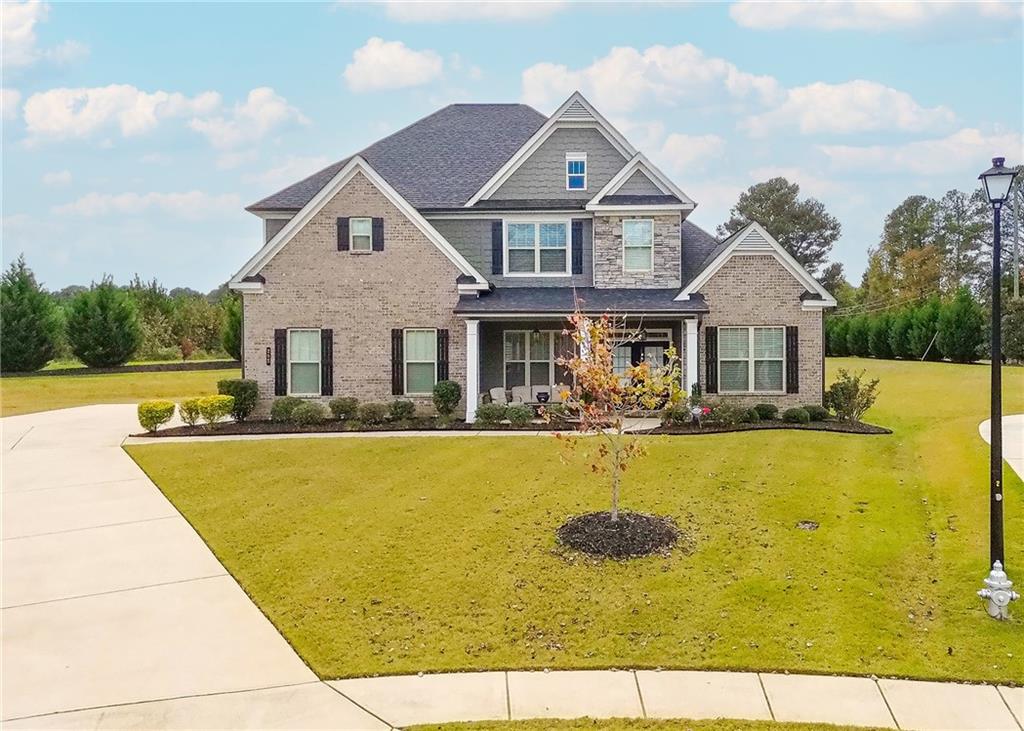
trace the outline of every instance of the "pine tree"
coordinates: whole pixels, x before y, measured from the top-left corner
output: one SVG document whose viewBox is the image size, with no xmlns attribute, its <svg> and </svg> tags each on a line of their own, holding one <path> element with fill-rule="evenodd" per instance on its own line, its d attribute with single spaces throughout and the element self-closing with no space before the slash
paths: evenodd
<svg viewBox="0 0 1024 731">
<path fill-rule="evenodd" d="M 971 295 L 967 287 L 961 287 L 951 301 L 942 306 L 938 322 L 938 334 L 937 343 L 944 355 L 954 362 L 972 362 L 977 359 L 979 349 L 985 339 L 984 326 L 986 318 L 982 308 Z"/>
<path fill-rule="evenodd" d="M 235 360 L 241 360 L 242 310 L 241 300 L 236 297 L 225 297 L 224 302 L 225 315 L 222 336 L 222 345 L 226 352 Z"/>
<path fill-rule="evenodd" d="M 892 318 L 888 313 L 882 312 L 870 318 L 869 327 L 869 347 L 870 353 L 873 357 L 881 359 L 889 359 L 893 357 L 893 353 L 889 341 L 889 334 Z"/>
<path fill-rule="evenodd" d="M 27 266 L 23 254 L 12 263 L 0 281 L 0 334 L 2 341 L 0 352 L 0 369 L 4 372 L 25 372 L 38 370 L 44 366 L 54 357 L 62 323 L 57 307 L 51 296 L 39 287 L 32 272 Z"/>
<path fill-rule="evenodd" d="M 866 315 L 854 316 L 850 321 L 847 329 L 846 338 L 847 347 L 850 355 L 861 357 L 866 357 L 870 355 L 869 342 L 869 324 Z"/>
<path fill-rule="evenodd" d="M 919 359 L 923 358 L 927 360 L 941 360 L 942 356 L 941 349 L 935 341 L 938 328 L 938 322 L 941 309 L 941 304 L 937 295 L 931 297 L 915 309 L 912 316 L 908 337 L 911 355 Z"/>
<path fill-rule="evenodd" d="M 912 326 L 913 308 L 905 308 L 892 315 L 889 325 L 888 339 L 891 353 L 895 358 L 913 358 L 913 351 L 911 347 L 909 334 Z"/>
<path fill-rule="evenodd" d="M 123 364 L 133 356 L 141 343 L 142 337 L 136 304 L 128 293 L 114 285 L 110 279 L 104 279 L 101 284 L 77 295 L 70 303 L 68 318 L 68 336 L 73 353 L 85 364 L 92 367 L 110 367 Z"/>
<path fill-rule="evenodd" d="M 1002 306 L 1002 343 L 1004 356 L 1009 360 L 1019 363 L 1024 363 L 1024 298 L 1008 298 Z"/>
</svg>

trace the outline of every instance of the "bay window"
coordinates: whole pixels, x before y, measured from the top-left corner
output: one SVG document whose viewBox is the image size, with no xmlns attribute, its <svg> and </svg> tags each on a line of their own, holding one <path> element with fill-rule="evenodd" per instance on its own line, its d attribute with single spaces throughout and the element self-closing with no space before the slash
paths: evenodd
<svg viewBox="0 0 1024 731">
<path fill-rule="evenodd" d="M 768 327 L 719 327 L 718 332 L 718 357 L 719 389 L 721 393 L 738 392 L 784 392 L 785 327 Z"/>
<path fill-rule="evenodd" d="M 515 275 L 565 275 L 569 273 L 568 240 L 568 227 L 566 222 L 507 222 L 507 239 L 506 274 Z"/>
</svg>

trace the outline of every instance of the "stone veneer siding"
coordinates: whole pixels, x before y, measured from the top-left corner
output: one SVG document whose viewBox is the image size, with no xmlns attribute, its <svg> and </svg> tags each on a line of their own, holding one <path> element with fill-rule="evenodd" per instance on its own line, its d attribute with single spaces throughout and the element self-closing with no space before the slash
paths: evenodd
<svg viewBox="0 0 1024 731">
<path fill-rule="evenodd" d="M 678 212 L 666 215 L 596 215 L 594 219 L 594 286 L 601 288 L 660 288 L 681 287 L 681 218 Z M 649 272 L 624 272 L 622 225 L 623 219 L 654 219 L 654 233 L 653 270 Z"/>
<path fill-rule="evenodd" d="M 706 363 L 705 326 L 780 326 L 795 325 L 799 327 L 799 394 L 709 394 L 709 398 L 722 398 L 750 405 L 763 402 L 773 403 L 782 408 L 821 403 L 823 394 L 823 345 L 822 334 L 823 316 L 820 310 L 802 311 L 800 297 L 806 289 L 772 255 L 734 255 L 700 291 L 704 295 L 710 310 L 703 318 L 699 338 L 699 372 L 702 389 L 706 390 Z"/>
<path fill-rule="evenodd" d="M 363 401 L 389 401 L 399 397 L 391 395 L 391 328 L 449 328 L 449 378 L 465 387 L 465 325 L 452 314 L 458 298 L 456 279 L 460 272 L 369 180 L 359 173 L 304 226 L 260 272 L 265 279 L 264 292 L 244 294 L 244 376 L 257 381 L 261 398 L 257 414 L 265 416 L 274 397 L 274 367 L 266 364 L 266 348 L 273 354 L 275 328 L 333 328 L 334 396 L 351 395 Z M 383 252 L 357 253 L 337 250 L 336 217 L 383 217 L 385 245 Z M 418 408 L 432 410 L 430 397 L 415 397 Z M 331 397 L 320 398 L 325 404 Z"/>
</svg>

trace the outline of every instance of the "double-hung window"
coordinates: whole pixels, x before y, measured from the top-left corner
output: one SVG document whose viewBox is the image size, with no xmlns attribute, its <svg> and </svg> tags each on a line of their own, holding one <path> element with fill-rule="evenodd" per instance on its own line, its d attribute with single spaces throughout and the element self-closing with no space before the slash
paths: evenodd
<svg viewBox="0 0 1024 731">
<path fill-rule="evenodd" d="M 296 396 L 319 396 L 321 392 L 321 334 L 319 329 L 290 329 L 288 333 L 288 394 Z"/>
<path fill-rule="evenodd" d="M 624 272 L 648 272 L 653 270 L 653 250 L 654 240 L 653 219 L 625 219 L 622 224 L 623 242 Z"/>
<path fill-rule="evenodd" d="M 569 257 L 567 243 L 568 239 L 567 224 L 563 222 L 508 222 L 507 227 L 507 258 L 506 273 L 516 275 L 568 275 Z"/>
<path fill-rule="evenodd" d="M 587 190 L 586 157 L 586 153 L 566 153 L 566 190 Z"/>
<path fill-rule="evenodd" d="M 437 331 L 433 329 L 405 329 L 404 334 L 404 347 L 405 391 L 407 395 L 430 395 L 436 382 L 437 364 Z"/>
<path fill-rule="evenodd" d="M 782 392 L 784 388 L 785 333 L 784 327 L 720 327 L 718 331 L 719 387 L 720 392 Z"/>
<path fill-rule="evenodd" d="M 350 218 L 350 251 L 368 252 L 372 251 L 372 218 Z"/>
<path fill-rule="evenodd" d="M 571 375 L 558 363 L 559 359 L 572 357 L 575 345 L 571 337 L 559 331 L 504 331 L 504 344 L 505 388 L 511 388 L 517 386 L 552 386 L 560 383 L 567 384 L 571 382 Z"/>
</svg>

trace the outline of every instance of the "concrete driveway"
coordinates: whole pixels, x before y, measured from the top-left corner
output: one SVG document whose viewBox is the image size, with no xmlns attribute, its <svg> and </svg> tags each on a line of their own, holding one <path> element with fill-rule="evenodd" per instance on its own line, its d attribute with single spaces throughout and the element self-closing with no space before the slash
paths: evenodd
<svg viewBox="0 0 1024 731">
<path fill-rule="evenodd" d="M 5 727 L 267 727 L 380 728 L 385 726 L 315 677 L 221 565 L 181 515 L 119 446 L 125 434 L 138 429 L 134 406 L 100 405 L 2 419 L 2 644 L 2 716 Z M 80 709 L 99 709 L 63 715 Z"/>
<path fill-rule="evenodd" d="M 1004 459 L 1023 480 L 1024 478 L 1024 414 L 1003 415 L 1002 431 L 1003 453 Z M 979 426 L 979 431 L 986 444 L 991 442 L 991 420 L 985 420 Z"/>
</svg>

